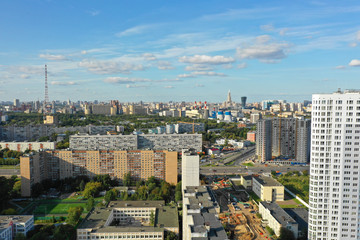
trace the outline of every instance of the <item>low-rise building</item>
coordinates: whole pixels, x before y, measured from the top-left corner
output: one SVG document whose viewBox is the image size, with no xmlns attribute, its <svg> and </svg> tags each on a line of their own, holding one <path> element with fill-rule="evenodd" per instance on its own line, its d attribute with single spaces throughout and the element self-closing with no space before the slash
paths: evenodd
<svg viewBox="0 0 360 240">
<path fill-rule="evenodd" d="M 77 229 L 77 239 L 81 240 L 86 239 L 140 239 L 163 240 L 165 231 L 173 232 L 177 234 L 179 233 L 178 213 L 176 207 L 166 206 L 164 201 L 112 201 L 105 207 L 97 208 L 87 216 Z"/>
<path fill-rule="evenodd" d="M 199 186 L 195 187 L 188 187 L 184 190 L 183 199 L 183 240 L 201 239 L 202 240 L 227 240 L 228 238 L 226 233 L 218 217 L 220 209 L 213 195 L 208 191 L 212 191 L 205 186 Z"/>
<path fill-rule="evenodd" d="M 242 174 L 240 181 L 241 185 L 244 186 L 245 189 L 251 189 L 252 187 L 252 177 L 251 175 L 243 176 Z"/>
<path fill-rule="evenodd" d="M 0 215 L 0 239 L 3 240 L 13 240 L 17 233 L 22 233 L 25 237 L 29 231 L 33 229 L 34 225 L 34 216 L 32 215 Z"/>
<path fill-rule="evenodd" d="M 268 202 L 264 201 L 259 203 L 259 212 L 262 216 L 262 219 L 266 221 L 267 225 L 274 230 L 275 234 L 280 237 L 280 229 L 283 227 L 293 232 L 294 234 L 295 240 L 298 236 L 298 223 L 289 215 L 277 204 L 273 202 Z"/>
<path fill-rule="evenodd" d="M 252 189 L 255 194 L 263 201 L 268 201 L 272 202 L 279 201 L 284 201 L 284 186 L 272 178 L 263 176 L 262 177 L 258 176 L 259 177 L 253 176 L 252 179 Z"/>
</svg>

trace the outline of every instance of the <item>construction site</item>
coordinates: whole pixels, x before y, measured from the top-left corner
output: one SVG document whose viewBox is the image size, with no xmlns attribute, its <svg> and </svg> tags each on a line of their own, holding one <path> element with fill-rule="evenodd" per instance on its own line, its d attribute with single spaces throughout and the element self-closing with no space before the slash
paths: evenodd
<svg viewBox="0 0 360 240">
<path fill-rule="evenodd" d="M 231 232 L 231 239 L 246 240 L 257 240 L 272 239 L 271 237 L 265 229 L 265 226 L 257 215 L 258 211 L 258 206 L 253 201 L 249 201 L 249 194 L 243 189 L 235 189 L 232 185 L 231 181 L 226 179 L 220 179 L 213 182 L 212 189 L 217 200 L 220 206 L 220 212 L 219 217 L 226 230 Z"/>
</svg>

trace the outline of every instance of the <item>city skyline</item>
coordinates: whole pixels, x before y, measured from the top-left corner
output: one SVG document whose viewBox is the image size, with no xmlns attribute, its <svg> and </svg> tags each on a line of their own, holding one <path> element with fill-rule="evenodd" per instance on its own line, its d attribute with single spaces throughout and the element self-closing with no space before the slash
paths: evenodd
<svg viewBox="0 0 360 240">
<path fill-rule="evenodd" d="M 310 100 L 313 93 L 335 92 L 337 88 L 348 89 L 357 88 L 359 68 L 360 22 L 357 16 L 360 11 L 360 4 L 355 1 L 319 1 L 305 2 L 262 1 L 254 3 L 250 1 L 239 2 L 233 1 L 189 1 L 160 3 L 151 1 L 124 2 L 110 1 L 105 3 L 82 1 L 37 1 L 29 2 L 4 1 L 0 3 L 2 37 L 0 43 L 4 47 L 0 52 L 0 101 L 18 98 L 22 101 L 44 99 L 44 65 L 48 64 L 49 100 L 91 100 L 108 101 L 112 99 L 129 102 L 148 101 L 196 101 L 221 102 L 226 101 L 226 93 L 231 90 L 233 101 L 240 102 L 241 96 L 247 96 L 249 103 L 267 99 L 285 99 L 290 102 Z"/>
</svg>

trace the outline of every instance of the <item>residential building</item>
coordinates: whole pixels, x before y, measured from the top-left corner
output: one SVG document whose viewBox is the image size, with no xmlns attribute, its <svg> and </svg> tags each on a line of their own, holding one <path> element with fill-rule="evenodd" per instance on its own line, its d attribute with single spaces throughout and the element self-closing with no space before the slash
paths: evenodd
<svg viewBox="0 0 360 240">
<path fill-rule="evenodd" d="M 311 127 L 310 120 L 306 120 L 293 118 L 274 118 L 270 119 L 260 120 L 257 125 L 257 134 L 256 138 L 257 142 L 257 149 L 256 154 L 259 160 L 264 161 L 270 160 L 275 158 L 286 159 L 295 159 L 296 162 L 305 163 L 309 161 L 310 155 L 310 131 Z"/>
<path fill-rule="evenodd" d="M 163 240 L 165 231 L 173 232 L 177 234 L 179 233 L 179 228 L 177 208 L 176 207 L 166 206 L 164 201 L 112 201 L 105 207 L 97 208 L 96 210 L 87 215 L 87 216 L 77 229 L 77 240 L 90 239 L 140 239 Z M 152 213 L 154 217 L 153 223 L 151 217 Z"/>
<path fill-rule="evenodd" d="M 247 135 L 247 140 L 251 142 L 256 142 L 256 132 L 252 131 L 250 132 L 248 132 Z"/>
<path fill-rule="evenodd" d="M 70 136 L 70 149 L 85 150 L 111 149 L 115 150 L 126 149 L 143 149 L 162 150 L 166 149 L 180 152 L 184 149 L 188 149 L 192 148 L 198 152 L 202 151 L 202 134 L 139 134 L 137 135 L 100 135 L 96 136 L 80 135 L 74 135 Z"/>
<path fill-rule="evenodd" d="M 250 122 L 252 123 L 256 123 L 263 118 L 262 117 L 262 116 L 260 112 L 256 112 L 258 113 L 251 113 L 250 118 Z"/>
<path fill-rule="evenodd" d="M 41 151 L 37 153 L 24 156 L 20 158 L 21 190 L 22 196 L 30 196 L 32 185 L 46 179 L 56 180 L 84 175 L 91 177 L 100 174 L 108 174 L 113 178 L 121 181 L 126 173 L 130 172 L 132 177 L 136 179 L 141 179 L 145 180 L 154 175 L 158 179 L 164 180 L 172 184 L 177 184 L 177 152 L 173 151 L 147 150 L 112 151 L 108 150 L 98 151 L 92 151 L 76 150 L 70 151 L 64 150 L 56 151 Z"/>
<path fill-rule="evenodd" d="M 244 176 L 242 175 L 240 179 L 240 182 L 242 186 L 244 186 L 245 189 L 252 189 L 252 176 L 250 175 Z"/>
<path fill-rule="evenodd" d="M 7 148 L 11 150 L 24 152 L 25 150 L 29 150 L 38 151 L 43 149 L 50 150 L 54 150 L 55 148 L 55 142 L 0 142 L 0 146 L 2 149 Z"/>
<path fill-rule="evenodd" d="M 310 174 L 309 213 L 309 217 L 308 240 L 350 240 L 360 239 L 360 207 L 359 203 L 360 187 L 359 181 L 360 177 L 359 165 L 360 133 L 360 90 L 350 90 L 342 91 L 338 91 L 330 94 L 314 94 L 312 97 L 312 121 Z"/>
<path fill-rule="evenodd" d="M 182 172 L 181 170 L 182 176 L 182 190 L 183 192 L 185 188 L 189 186 L 200 186 L 200 166 L 199 155 L 195 152 L 191 150 L 183 150 L 182 153 Z"/>
<path fill-rule="evenodd" d="M 21 233 L 25 236 L 26 236 L 28 232 L 34 228 L 34 216 L 32 215 L 0 215 L 0 239 L 3 240 L 12 240 L 15 238 L 16 234 Z"/>
<path fill-rule="evenodd" d="M 259 203 L 259 213 L 261 214 L 263 221 L 265 221 L 270 228 L 274 230 L 275 234 L 280 237 L 280 230 L 282 227 L 287 229 L 293 232 L 296 240 L 298 237 L 298 223 L 280 207 L 277 203 L 273 202 L 271 202 L 263 201 Z"/>
<path fill-rule="evenodd" d="M 227 240 L 228 238 L 226 233 L 218 217 L 220 209 L 210 189 L 205 186 L 189 186 L 184 189 L 183 198 L 183 235 L 182 239 L 185 240 L 199 239 L 204 240 Z"/>
<path fill-rule="evenodd" d="M 253 176 L 252 179 L 252 191 L 263 201 L 268 201 L 272 202 L 279 201 L 284 201 L 284 186 L 282 185 L 274 179 L 270 177 L 261 176 L 255 177 L 257 176 Z"/>
</svg>

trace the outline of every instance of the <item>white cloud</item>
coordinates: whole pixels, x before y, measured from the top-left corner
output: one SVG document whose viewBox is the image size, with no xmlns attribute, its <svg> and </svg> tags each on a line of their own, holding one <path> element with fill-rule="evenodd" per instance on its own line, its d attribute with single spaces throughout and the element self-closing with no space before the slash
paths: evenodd
<svg viewBox="0 0 360 240">
<path fill-rule="evenodd" d="M 354 59 L 350 61 L 349 66 L 358 67 L 360 67 L 360 60 L 356 59 Z"/>
<path fill-rule="evenodd" d="M 191 78 L 196 77 L 194 75 L 190 74 L 181 74 L 176 77 L 181 78 Z"/>
<path fill-rule="evenodd" d="M 151 61 L 157 60 L 156 56 L 154 54 L 150 53 L 144 53 L 142 56 L 146 59 L 144 60 Z"/>
<path fill-rule="evenodd" d="M 117 37 L 120 37 L 134 35 L 143 33 L 145 31 L 150 28 L 150 25 L 140 25 L 138 26 L 134 26 L 136 27 L 129 28 L 123 31 L 116 34 Z"/>
<path fill-rule="evenodd" d="M 236 60 L 231 57 L 226 57 L 218 55 L 217 56 L 199 55 L 196 55 L 192 56 L 183 56 L 179 58 L 179 61 L 184 63 L 203 64 L 213 64 L 215 65 L 232 63 Z"/>
<path fill-rule="evenodd" d="M 88 60 L 84 60 L 77 64 L 81 67 L 87 68 L 89 71 L 98 74 L 112 74 L 119 73 L 128 74 L 132 72 L 130 71 L 142 71 L 145 69 L 143 65 L 140 64 L 136 65 L 134 64 L 115 61 L 108 60 L 106 61 Z"/>
<path fill-rule="evenodd" d="M 90 11 L 86 11 L 92 16 L 96 16 L 100 14 L 100 11 L 96 10 L 92 10 Z"/>
<path fill-rule="evenodd" d="M 335 69 L 345 69 L 347 67 L 343 65 L 338 65 L 340 66 L 336 66 Z"/>
<path fill-rule="evenodd" d="M 268 24 L 266 25 L 261 25 L 260 28 L 261 30 L 266 31 L 274 31 L 275 29 L 273 25 L 272 24 Z"/>
<path fill-rule="evenodd" d="M 175 87 L 173 86 L 164 86 L 164 88 L 169 89 L 171 89 Z"/>
<path fill-rule="evenodd" d="M 126 88 L 148 88 L 152 86 L 146 85 L 132 85 L 128 84 L 127 83 Z"/>
<path fill-rule="evenodd" d="M 286 57 L 286 51 L 291 46 L 287 43 L 283 43 L 271 42 L 271 38 L 267 35 L 263 35 L 256 38 L 254 43 L 250 45 L 239 47 L 237 49 L 237 56 L 242 59 L 257 59 L 263 62 L 270 63 L 275 62 L 282 59 Z"/>
<path fill-rule="evenodd" d="M 205 65 L 199 64 L 195 64 L 193 65 L 187 66 L 185 67 L 185 71 L 212 71 L 213 69 L 212 67 Z"/>
<path fill-rule="evenodd" d="M 288 28 L 284 28 L 279 30 L 279 35 L 284 36 L 289 29 Z"/>
<path fill-rule="evenodd" d="M 46 54 L 40 54 L 39 57 L 47 60 L 53 60 L 58 61 L 69 60 L 65 57 L 67 56 L 62 55 L 58 55 Z"/>
<path fill-rule="evenodd" d="M 27 79 L 31 78 L 31 76 L 27 74 L 22 74 L 19 76 L 23 79 Z"/>
<path fill-rule="evenodd" d="M 237 67 L 238 69 L 242 69 L 247 67 L 247 63 L 241 63 L 237 65 Z"/>
<path fill-rule="evenodd" d="M 358 42 L 359 40 L 360 42 L 360 31 L 358 31 L 357 34 L 356 38 Z"/>
<path fill-rule="evenodd" d="M 227 65 L 222 65 L 222 68 L 227 69 L 232 69 L 233 67 L 233 65 L 231 64 L 225 64 Z"/>
<path fill-rule="evenodd" d="M 190 73 L 194 75 L 209 76 L 227 76 L 227 75 L 223 73 L 211 72 L 195 71 L 197 72 L 195 72 Z"/>
<path fill-rule="evenodd" d="M 348 46 L 352 47 L 356 47 L 358 44 L 355 42 L 353 42 L 348 44 L 350 45 Z"/>
<path fill-rule="evenodd" d="M 51 84 L 52 85 L 67 86 L 72 85 L 76 85 L 78 84 L 72 81 L 66 82 L 64 82 L 52 81 Z"/>
<path fill-rule="evenodd" d="M 107 83 L 122 84 L 134 83 L 141 82 L 151 82 L 151 80 L 149 79 L 136 78 L 120 77 L 109 77 L 103 80 Z"/>
<path fill-rule="evenodd" d="M 7 69 L 9 73 L 14 74 L 22 73 L 30 75 L 39 75 L 44 74 L 44 67 L 42 66 L 11 66 L 7 68 Z"/>
<path fill-rule="evenodd" d="M 158 69 L 163 70 L 170 70 L 176 68 L 172 66 L 170 62 L 166 61 L 159 61 L 158 64 Z"/>
<path fill-rule="evenodd" d="M 206 87 L 202 84 L 195 84 L 195 87 Z"/>
</svg>

